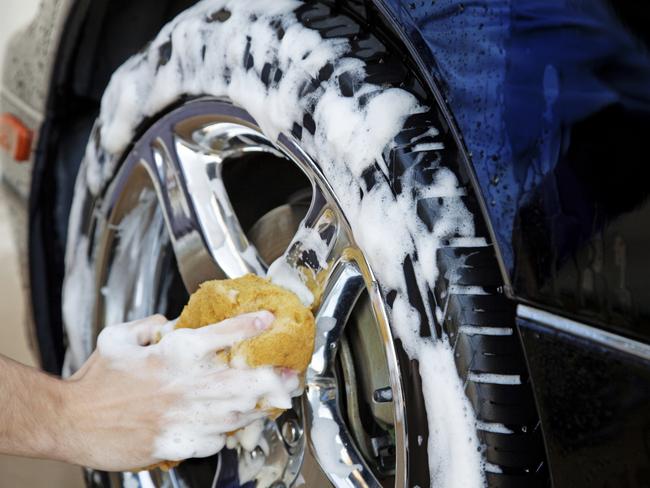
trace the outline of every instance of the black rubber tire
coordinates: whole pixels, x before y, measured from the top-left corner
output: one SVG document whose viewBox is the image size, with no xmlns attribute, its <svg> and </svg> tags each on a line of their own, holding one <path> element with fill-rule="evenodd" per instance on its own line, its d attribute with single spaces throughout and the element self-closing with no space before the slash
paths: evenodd
<svg viewBox="0 0 650 488">
<path fill-rule="evenodd" d="M 515 322 L 515 304 L 503 295 L 503 283 L 493 246 L 483 247 L 443 247 L 436 252 L 439 272 L 433 295 L 420 296 L 414 283 L 411 304 L 421 310 L 422 321 L 426 321 L 427 314 L 421 309 L 438 304 L 445 312 L 441 327 L 433 323 L 423 335 L 448 334 L 454 349 L 457 368 L 479 422 L 502 424 L 513 433 L 500 433 L 478 430 L 478 436 L 485 449 L 484 456 L 487 462 L 500 468 L 502 473 L 486 473 L 489 488 L 506 488 L 547 486 L 549 482 L 542 433 L 520 339 Z M 380 40 L 383 32 L 372 32 L 373 22 L 365 22 L 365 30 L 357 21 L 364 18 L 369 21 L 373 9 L 365 2 L 350 2 L 356 7 L 352 13 L 327 2 L 304 5 L 297 10 L 298 18 L 307 26 L 320 32 L 323 37 L 348 37 L 353 48 L 347 56 L 357 57 L 366 61 L 368 77 L 365 81 L 399 87 L 421 96 L 424 91 L 411 67 L 406 65 Z M 390 185 L 395 195 L 401 192 L 401 175 L 408 169 L 413 169 L 423 181 L 428 179 L 426 163 L 418 162 L 407 142 L 432 127 L 449 127 L 439 111 L 412 116 L 395 140 L 405 142 L 390 153 L 389 164 L 390 179 L 381 183 Z M 467 188 L 465 204 L 474 216 L 477 235 L 491 242 L 469 179 L 459 167 L 453 168 Z M 469 372 L 520 375 L 522 382 L 518 385 L 477 383 L 469 379 Z M 418 215 L 430 229 L 437 218 L 439 205 L 435 200 L 420 200 L 417 204 Z M 444 137 L 446 150 L 430 154 L 431 159 L 442 157 L 444 161 L 459 161 L 455 152 L 460 151 L 448 130 Z M 461 331 L 463 326 L 474 326 L 512 329 L 512 335 L 467 334 Z M 489 291 L 487 295 L 448 293 L 452 285 L 467 287 L 477 286 Z M 376 184 L 383 175 L 378 169 L 366 177 L 369 185 Z M 342 83 L 342 96 L 355 87 Z M 429 97 L 422 101 L 433 108 L 436 103 Z M 409 273 L 409 263 L 404 263 L 405 273 Z M 389 297 L 391 290 L 383 290 Z"/>
<path fill-rule="evenodd" d="M 478 436 L 484 447 L 484 459 L 501 473 L 488 472 L 486 476 L 490 487 L 533 487 L 549 485 L 541 430 L 521 345 L 515 322 L 515 305 L 503 295 L 501 277 L 492 245 L 471 247 L 447 245 L 436 252 L 440 275 L 433 290 L 420 290 L 413 276 L 413 263 L 419 257 L 410 255 L 402 265 L 409 286 L 409 301 L 420 313 L 422 320 L 421 334 L 426 337 L 448 334 L 455 351 L 455 363 L 479 422 L 503 424 L 512 434 L 478 430 Z M 491 241 L 469 178 L 459 161 L 462 149 L 454 138 L 442 111 L 437 108 L 433 96 L 427 93 L 416 72 L 396 49 L 396 42 L 386 35 L 371 5 L 358 1 L 343 4 L 321 1 L 304 4 L 295 11 L 298 20 L 307 27 L 318 31 L 323 38 L 347 38 L 351 49 L 344 56 L 358 58 L 366 62 L 366 77 L 363 81 L 387 87 L 398 87 L 411 92 L 432 110 L 408 118 L 387 159 L 389 172 L 388 177 L 376 166 L 363 173 L 367 192 L 375 185 L 388 185 L 395 195 L 402 193 L 402 176 L 408 169 L 420 183 L 432 183 L 434 174 L 430 168 L 441 160 L 455 173 L 466 190 L 465 205 L 475 217 L 476 236 Z M 418 425 L 418 433 L 413 428 L 409 438 L 410 473 L 409 486 L 430 486 L 427 469 L 426 443 L 417 443 L 416 436 L 426 429 L 425 413 L 417 365 L 401 350 L 399 354 L 403 377 L 409 379 L 405 389 L 407 396 L 407 423 Z M 425 134 L 433 125 L 441 130 L 435 141 L 444 141 L 444 150 L 414 153 L 410 142 L 416 136 Z M 424 224 L 431 228 L 439 215 L 440 205 L 437 198 L 418 200 L 415 211 Z M 477 383 L 470 378 L 470 372 L 520 375 L 522 382 L 516 385 Z M 316 91 L 321 83 L 333 76 L 333 66 L 329 64 L 301 88 L 305 97 Z M 305 133 L 314 134 L 313 106 L 303 116 L 302 123 L 293 125 L 292 134 L 299 141 Z M 343 73 L 337 76 L 342 98 L 352 96 L 359 87 L 359 81 Z M 511 335 L 470 334 L 464 326 L 512 328 Z M 273 63 L 269 61 L 261 71 L 260 78 L 269 87 L 277 74 Z M 452 293 L 453 287 L 482 287 L 488 294 Z M 428 318 L 436 306 L 445 311 L 442 323 L 431 323 Z M 170 40 L 167 48 L 158 52 L 160 66 L 165 64 L 173 47 Z M 395 297 L 396 290 L 383 289 L 389 307 Z M 455 236 L 449 236 L 450 244 Z"/>
<path fill-rule="evenodd" d="M 456 365 L 465 385 L 465 391 L 473 406 L 477 420 L 481 422 L 502 424 L 513 433 L 501 433 L 478 430 L 479 439 L 485 447 L 485 458 L 487 462 L 500 467 L 503 473 L 487 473 L 488 487 L 535 487 L 548 485 L 548 477 L 542 433 L 520 340 L 515 321 L 515 304 L 502 295 L 502 281 L 492 246 L 473 248 L 446 247 L 437 251 L 441 277 L 436 285 L 435 295 L 444 305 L 445 313 L 443 327 L 449 336 L 454 348 Z M 509 385 L 477 383 L 468 377 L 470 372 L 520 375 L 522 382 L 517 385 Z M 470 335 L 462 331 L 462 326 L 513 329 L 513 335 Z M 488 291 L 489 295 L 479 295 L 448 293 L 451 284 L 470 287 L 478 286 Z M 441 276 L 455 276 L 452 284 Z"/>
</svg>

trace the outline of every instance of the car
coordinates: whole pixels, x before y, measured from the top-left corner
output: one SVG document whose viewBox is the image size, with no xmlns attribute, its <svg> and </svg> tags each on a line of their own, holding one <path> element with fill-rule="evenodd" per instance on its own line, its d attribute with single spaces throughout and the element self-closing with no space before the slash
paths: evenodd
<svg viewBox="0 0 650 488">
<path fill-rule="evenodd" d="M 257 273 L 293 290 L 314 310 L 318 326 L 315 352 L 294 408 L 266 424 L 262 441 L 255 450 L 227 449 L 208 459 L 191 459 L 168 471 L 109 473 L 85 470 L 88 487 L 140 486 L 535 487 L 643 487 L 650 478 L 650 202 L 644 172 L 650 123 L 649 8 L 643 3 L 603 0 L 589 2 L 362 0 L 44 0 L 36 19 L 9 43 L 0 98 L 0 141 L 4 180 L 22 203 L 16 226 L 31 295 L 31 328 L 43 369 L 68 376 L 84 363 L 102 327 L 155 313 L 178 316 L 189 295 L 205 280 Z"/>
</svg>

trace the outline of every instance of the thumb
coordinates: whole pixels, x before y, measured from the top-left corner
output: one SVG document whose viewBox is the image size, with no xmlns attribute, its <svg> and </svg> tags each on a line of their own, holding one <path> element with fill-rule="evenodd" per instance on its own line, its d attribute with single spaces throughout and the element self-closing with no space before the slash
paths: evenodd
<svg viewBox="0 0 650 488">
<path fill-rule="evenodd" d="M 124 324 L 123 325 L 127 334 L 129 342 L 135 345 L 146 346 L 160 339 L 163 330 L 167 324 L 169 324 L 168 320 L 162 314 L 158 314 L 147 317 Z"/>
</svg>

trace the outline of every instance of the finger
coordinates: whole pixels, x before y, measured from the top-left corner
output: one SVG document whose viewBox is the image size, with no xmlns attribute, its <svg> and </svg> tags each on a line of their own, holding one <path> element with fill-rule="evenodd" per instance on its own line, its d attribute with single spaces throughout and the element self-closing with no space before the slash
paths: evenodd
<svg viewBox="0 0 650 488">
<path fill-rule="evenodd" d="M 191 457 L 196 458 L 202 458 L 210 456 L 222 450 L 226 441 L 226 437 L 222 433 L 218 432 L 212 435 L 208 435 L 204 434 L 199 438 L 200 442 L 194 442 L 196 445 Z"/>
<path fill-rule="evenodd" d="M 298 372 L 290 368 L 282 367 L 283 368 L 279 368 L 279 372 L 283 381 L 286 382 L 290 382 L 292 383 L 299 382 L 299 376 Z"/>
<path fill-rule="evenodd" d="M 253 422 L 262 419 L 266 418 L 266 413 L 262 411 L 256 411 L 240 413 L 235 417 L 234 416 L 228 426 L 229 431 L 235 431 L 239 429 L 243 428 L 249 425 Z"/>
<path fill-rule="evenodd" d="M 225 400 L 237 401 L 248 398 L 253 398 L 253 404 L 268 391 L 281 386 L 277 375 L 271 370 L 257 368 L 248 370 L 228 369 L 206 375 L 193 381 L 190 394 L 191 399 L 200 399 L 207 402 Z"/>
<path fill-rule="evenodd" d="M 181 422 L 175 422 L 173 425 L 166 429 L 161 436 L 157 439 L 154 457 L 160 459 L 178 461 L 192 457 L 203 457 L 211 455 L 221 450 L 225 442 L 225 435 L 218 433 L 207 435 L 203 429 L 190 428 L 187 423 Z"/>
<path fill-rule="evenodd" d="M 265 418 L 267 416 L 266 412 L 257 410 L 243 412 L 235 411 L 230 411 L 226 413 L 215 414 L 207 411 L 201 420 L 201 423 L 206 433 L 213 433 L 232 432 L 244 427 L 257 420 Z"/>
<path fill-rule="evenodd" d="M 129 324 L 131 329 L 132 337 L 139 346 L 147 346 L 157 341 L 163 336 L 163 331 L 168 325 L 170 323 L 167 318 L 160 314 L 157 314 L 152 316 L 137 320 Z"/>
<path fill-rule="evenodd" d="M 253 398 L 244 401 L 234 398 L 227 399 L 195 400 L 187 402 L 182 402 L 166 412 L 165 419 L 171 423 L 185 425 L 189 428 L 197 428 L 207 433 L 218 431 L 223 433 L 235 430 L 240 426 L 249 423 L 252 419 L 264 417 L 267 413 L 256 408 L 257 399 Z"/>
<path fill-rule="evenodd" d="M 143 345 L 147 345 L 153 342 L 156 332 L 168 321 L 163 315 L 156 315 L 130 322 L 110 325 L 103 329 L 97 339 L 97 348 L 102 355 L 115 356 L 115 355 L 126 354 L 126 350 L 133 351 L 137 350 Z"/>
<path fill-rule="evenodd" d="M 206 378 L 193 384 L 191 391 L 187 398 L 187 405 L 205 405 L 206 409 L 198 408 L 208 418 L 216 411 L 208 406 L 218 404 L 229 411 L 244 412 L 260 411 L 260 406 L 264 405 L 263 409 L 271 407 L 285 409 L 291 407 L 291 398 L 298 385 L 297 377 L 293 377 L 295 384 L 287 384 L 280 374 L 269 368 L 260 369 L 256 368 L 251 370 L 232 372 L 210 375 Z"/>
<path fill-rule="evenodd" d="M 207 350 L 212 351 L 220 350 L 231 346 L 241 341 L 258 335 L 269 328 L 274 319 L 274 315 L 267 311 L 258 312 L 245 314 L 225 320 L 196 330 Z"/>
</svg>

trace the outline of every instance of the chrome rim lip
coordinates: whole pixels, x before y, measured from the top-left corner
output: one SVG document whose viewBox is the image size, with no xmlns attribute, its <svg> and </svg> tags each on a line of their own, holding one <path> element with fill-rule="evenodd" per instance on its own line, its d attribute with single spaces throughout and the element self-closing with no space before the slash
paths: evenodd
<svg viewBox="0 0 650 488">
<path fill-rule="evenodd" d="M 251 130 L 266 140 L 252 117 L 244 110 L 223 99 L 201 98 L 170 111 L 152 124 L 127 155 L 99 205 L 94 220 L 97 227 L 94 234 L 102 237 L 98 261 L 95 331 L 101 327 L 104 300 L 100 290 L 106 285 L 108 256 L 116 222 L 112 221 L 135 172 L 145 170 L 149 178 L 150 189 L 156 193 L 156 201 L 162 207 L 167 231 L 170 235 L 177 259 L 180 242 L 191 249 L 211 249 L 213 245 L 202 230 L 194 226 L 201 218 L 193 205 L 186 209 L 186 215 L 176 214 L 167 184 L 175 178 L 176 188 L 185 193 L 192 191 L 183 175 L 171 175 L 160 168 L 166 164 L 164 157 L 144 155 L 142 150 L 155 144 L 154 139 L 174 124 L 196 117 L 206 116 L 212 118 L 214 123 L 230 123 Z M 281 134 L 272 147 L 299 167 L 311 182 L 315 194 L 323 197 L 321 204 L 335 210 L 338 231 L 344 234 L 349 247 L 357 251 L 345 258 L 339 254 L 330 264 L 330 282 L 324 291 L 324 299 L 316 315 L 318 324 L 333 314 L 327 315 L 327 297 L 336 296 L 339 301 L 344 294 L 352 305 L 364 288 L 368 291 L 387 357 L 394 405 L 396 454 L 395 486 L 406 486 L 407 435 L 404 415 L 405 409 L 400 371 L 385 304 L 375 277 L 362 254 L 354 243 L 352 231 L 333 191 L 318 166 L 300 147 L 292 137 Z M 318 341 L 314 356 L 306 375 L 306 388 L 303 400 L 309 444 L 318 458 L 319 446 L 314 444 L 309 428 L 320 418 L 333 420 L 338 423 L 342 453 L 342 462 L 350 466 L 359 465 L 345 477 L 326 472 L 335 486 L 381 486 L 356 449 L 339 410 L 338 387 L 332 371 L 332 362 L 336 352 L 336 345 L 345 324 L 343 320 Z M 242 274 L 249 271 L 261 274 L 265 271 L 264 263 L 256 257 L 243 263 L 241 269 L 225 271 L 216 266 L 214 255 L 208 255 L 213 262 L 201 261 L 205 274 L 185 282 L 189 290 L 205 279 Z M 185 232 L 188 226 L 198 232 L 188 238 Z M 182 163 L 181 158 L 172 158 L 171 163 Z M 347 305 L 347 315 L 353 307 Z M 173 147 L 171 141 L 162 141 Z"/>
</svg>

